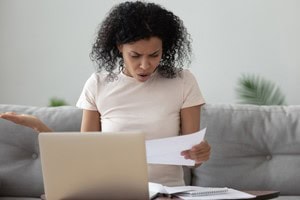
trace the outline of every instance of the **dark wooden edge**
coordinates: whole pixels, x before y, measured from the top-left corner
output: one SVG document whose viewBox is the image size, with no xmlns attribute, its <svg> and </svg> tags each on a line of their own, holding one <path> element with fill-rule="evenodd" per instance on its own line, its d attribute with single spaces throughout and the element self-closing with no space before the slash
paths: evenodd
<svg viewBox="0 0 300 200">
<path fill-rule="evenodd" d="M 279 196 L 280 192 L 278 191 L 242 191 L 256 196 L 257 197 L 252 199 L 256 200 L 263 200 L 275 198 Z"/>
</svg>

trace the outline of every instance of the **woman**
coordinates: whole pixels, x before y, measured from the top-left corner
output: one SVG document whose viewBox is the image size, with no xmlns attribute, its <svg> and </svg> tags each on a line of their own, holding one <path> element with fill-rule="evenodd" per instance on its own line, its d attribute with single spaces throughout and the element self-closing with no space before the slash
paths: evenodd
<svg viewBox="0 0 300 200">
<path fill-rule="evenodd" d="M 189 62 L 191 52 L 189 36 L 181 20 L 171 12 L 156 4 L 137 1 L 120 3 L 111 10 L 100 26 L 91 54 L 91 59 L 98 64 L 98 72 L 93 74 L 87 81 L 76 105 L 83 110 L 81 132 L 94 131 L 102 131 L 106 132 L 117 131 L 143 131 L 148 139 L 160 138 L 188 134 L 198 131 L 200 127 L 200 109 L 204 101 L 194 76 L 187 70 L 182 67 Z M 149 181 L 161 183 L 169 186 L 184 185 L 182 167 L 171 165 L 149 165 Z M 34 116 L 11 113 L 4 113 L 0 117 L 32 128 L 38 132 L 48 132 L 53 131 Z M 210 153 L 210 145 L 205 141 L 181 153 L 187 159 L 194 159 L 199 166 L 203 161 L 208 160 Z"/>
</svg>

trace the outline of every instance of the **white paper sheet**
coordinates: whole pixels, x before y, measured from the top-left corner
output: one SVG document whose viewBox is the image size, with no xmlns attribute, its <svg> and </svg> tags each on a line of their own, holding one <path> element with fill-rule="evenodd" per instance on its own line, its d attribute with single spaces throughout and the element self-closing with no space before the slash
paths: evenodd
<svg viewBox="0 0 300 200">
<path fill-rule="evenodd" d="M 185 159 L 181 154 L 182 151 L 190 149 L 193 146 L 201 142 L 204 138 L 206 130 L 206 128 L 198 132 L 191 134 L 180 136 L 158 139 L 150 140 L 146 141 L 147 162 L 150 164 L 160 164 L 181 165 L 192 166 L 195 164 L 195 160 Z"/>
</svg>

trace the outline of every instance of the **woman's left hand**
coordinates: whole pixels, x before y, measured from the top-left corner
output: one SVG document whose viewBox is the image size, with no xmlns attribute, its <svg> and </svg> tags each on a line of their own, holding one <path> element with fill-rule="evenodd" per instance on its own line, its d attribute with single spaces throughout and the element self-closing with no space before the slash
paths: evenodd
<svg viewBox="0 0 300 200">
<path fill-rule="evenodd" d="M 191 149 L 187 150 L 181 152 L 181 155 L 184 156 L 185 159 L 190 159 L 195 160 L 195 165 L 197 166 L 201 164 L 203 162 L 208 160 L 210 156 L 210 152 L 211 148 L 207 141 L 205 140 L 202 141 L 202 142 L 198 144 L 193 146 Z"/>
</svg>

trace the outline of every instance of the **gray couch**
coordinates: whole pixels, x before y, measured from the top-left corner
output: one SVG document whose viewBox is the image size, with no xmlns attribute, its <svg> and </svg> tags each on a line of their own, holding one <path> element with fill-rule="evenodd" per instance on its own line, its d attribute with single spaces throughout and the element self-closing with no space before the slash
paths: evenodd
<svg viewBox="0 0 300 200">
<path fill-rule="evenodd" d="M 300 173 L 296 171 L 300 170 L 300 106 L 273 106 L 267 107 L 243 105 L 204 105 L 201 114 L 201 128 L 207 127 L 206 138 L 212 146 L 211 158 L 200 167 L 195 169 L 185 168 L 185 180 L 187 184 L 203 186 L 226 186 L 241 190 L 279 190 L 281 195 L 278 199 L 300 199 Z M 37 136 L 31 129 L 0 119 L 0 200 L 29 200 L 38 199 L 44 192 Z M 58 107 L 54 108 L 11 105 L 0 105 L 0 112 L 12 111 L 36 115 L 54 130 L 59 131 L 80 131 L 81 111 L 73 107 Z"/>
</svg>

